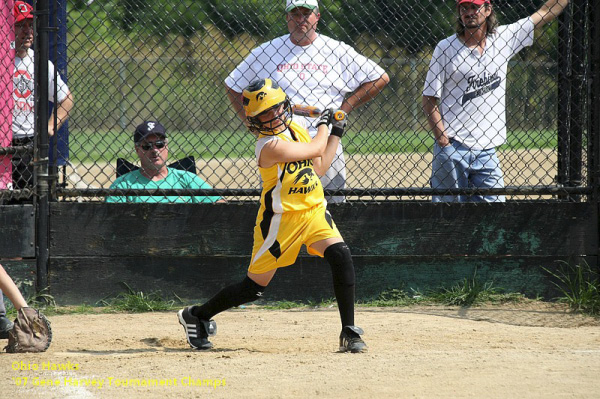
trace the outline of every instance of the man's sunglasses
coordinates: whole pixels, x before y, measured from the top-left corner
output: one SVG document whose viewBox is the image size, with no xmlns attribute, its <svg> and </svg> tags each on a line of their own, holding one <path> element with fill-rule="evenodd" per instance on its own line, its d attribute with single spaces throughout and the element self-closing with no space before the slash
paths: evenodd
<svg viewBox="0 0 600 399">
<path fill-rule="evenodd" d="M 148 151 L 155 147 L 155 148 L 160 149 L 164 148 L 166 146 L 166 142 L 162 140 L 157 140 L 159 141 L 151 142 L 145 142 L 139 145 L 144 151 Z"/>
</svg>

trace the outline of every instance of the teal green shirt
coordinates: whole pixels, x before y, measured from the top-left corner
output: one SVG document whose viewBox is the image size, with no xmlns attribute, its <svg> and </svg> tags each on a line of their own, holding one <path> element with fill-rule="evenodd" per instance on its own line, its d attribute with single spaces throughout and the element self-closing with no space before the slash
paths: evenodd
<svg viewBox="0 0 600 399">
<path fill-rule="evenodd" d="M 172 168 L 168 168 L 168 175 L 164 179 L 157 181 L 151 180 L 142 175 L 139 169 L 128 173 L 119 177 L 110 187 L 112 189 L 211 189 L 211 186 L 196 175 L 190 172 Z M 149 203 L 210 203 L 218 201 L 221 198 L 217 196 L 111 196 L 106 198 L 106 202 Z"/>
</svg>

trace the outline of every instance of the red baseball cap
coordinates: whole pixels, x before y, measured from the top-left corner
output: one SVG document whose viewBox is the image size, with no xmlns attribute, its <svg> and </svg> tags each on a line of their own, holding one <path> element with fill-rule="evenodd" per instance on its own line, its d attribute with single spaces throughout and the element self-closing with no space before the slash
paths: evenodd
<svg viewBox="0 0 600 399">
<path fill-rule="evenodd" d="M 490 0 L 458 0 L 457 4 L 470 3 L 480 6 L 487 3 L 488 4 L 490 4 Z"/>
<path fill-rule="evenodd" d="M 15 19 L 15 23 L 22 21 L 26 19 L 33 19 L 32 11 L 33 13 L 33 7 L 29 4 L 23 1 L 17 1 L 14 3 L 13 14 Z"/>
</svg>

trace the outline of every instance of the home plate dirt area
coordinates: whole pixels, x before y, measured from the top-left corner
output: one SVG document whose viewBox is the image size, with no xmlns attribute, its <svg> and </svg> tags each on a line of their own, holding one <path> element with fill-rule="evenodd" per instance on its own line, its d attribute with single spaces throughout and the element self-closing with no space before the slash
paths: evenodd
<svg viewBox="0 0 600 399">
<path fill-rule="evenodd" d="M 218 333 L 212 340 L 214 348 L 208 351 L 196 351 L 189 347 L 175 311 L 137 314 L 79 314 L 50 316 L 55 337 L 49 351 L 39 354 L 0 354 L 0 391 L 3 398 L 253 398 L 512 398 L 597 398 L 600 391 L 600 319 L 570 313 L 564 306 L 540 302 L 469 308 L 441 307 L 374 308 L 358 307 L 355 323 L 364 329 L 369 352 L 358 354 L 338 353 L 339 320 L 337 309 L 269 310 L 253 306 L 227 311 L 217 316 Z"/>
</svg>

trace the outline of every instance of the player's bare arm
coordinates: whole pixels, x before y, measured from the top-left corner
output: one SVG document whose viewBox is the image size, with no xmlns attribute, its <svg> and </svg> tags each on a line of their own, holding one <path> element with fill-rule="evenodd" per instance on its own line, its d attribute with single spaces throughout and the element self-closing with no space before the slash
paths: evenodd
<svg viewBox="0 0 600 399">
<path fill-rule="evenodd" d="M 449 139 L 445 131 L 440 111 L 438 105 L 438 98 L 431 96 L 423 96 L 422 105 L 424 111 L 427 117 L 428 123 L 434 134 L 435 139 L 439 146 L 442 147 L 448 146 L 450 144 Z"/>
<path fill-rule="evenodd" d="M 317 157 L 313 159 L 313 167 L 318 176 L 324 176 L 331 165 L 331 164 L 336 155 L 336 151 L 341 139 L 340 137 L 334 135 L 330 135 L 327 142 L 326 148 L 321 157 Z"/>
<path fill-rule="evenodd" d="M 58 131 L 67 120 L 74 105 L 73 97 L 71 91 L 67 96 L 62 102 L 58 104 L 56 111 L 56 131 Z M 53 136 L 55 132 L 54 127 L 54 113 L 51 113 L 48 123 L 48 132 L 49 136 Z"/>
<path fill-rule="evenodd" d="M 233 107 L 235 112 L 238 117 L 242 122 L 246 122 L 246 117 L 245 112 L 243 108 L 242 101 L 242 94 L 230 88 L 226 85 L 227 96 Z"/>
<path fill-rule="evenodd" d="M 390 79 L 387 73 L 384 73 L 379 79 L 364 83 L 360 86 L 347 98 L 343 102 L 340 108 L 342 110 L 348 114 L 348 113 L 366 103 L 378 95 L 385 87 L 389 83 Z"/>
<path fill-rule="evenodd" d="M 548 23 L 549 23 L 562 13 L 567 6 L 570 0 L 548 0 L 540 9 L 531 16 L 533 22 L 536 28 L 539 28 Z"/>
<path fill-rule="evenodd" d="M 259 165 L 264 168 L 268 168 L 280 162 L 291 162 L 321 157 L 327 145 L 329 128 L 325 125 L 321 125 L 318 130 L 317 134 L 310 143 L 290 142 L 280 139 L 272 140 L 264 146 L 261 152 L 259 160 Z"/>
<path fill-rule="evenodd" d="M 0 289 L 11 301 L 15 309 L 18 310 L 24 307 L 28 306 L 26 301 L 12 279 L 6 272 L 2 265 L 0 265 Z"/>
<path fill-rule="evenodd" d="M 313 159 L 313 166 L 317 175 L 321 176 L 325 175 L 327 171 L 330 167 L 337 153 L 337 149 L 344 134 L 347 123 L 347 114 L 341 110 L 334 110 L 331 108 L 323 111 L 317 124 L 319 131 L 325 127 L 327 127 L 327 132 L 329 132 L 328 124 L 331 124 L 331 133 L 328 138 L 327 144 L 322 156 Z"/>
</svg>

